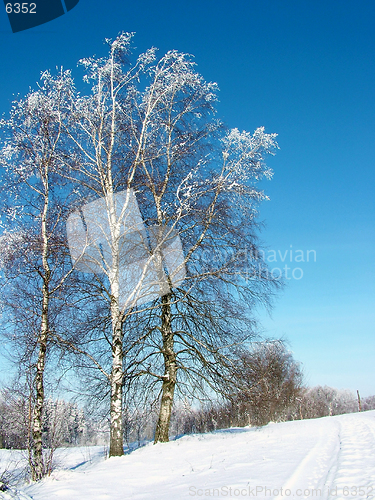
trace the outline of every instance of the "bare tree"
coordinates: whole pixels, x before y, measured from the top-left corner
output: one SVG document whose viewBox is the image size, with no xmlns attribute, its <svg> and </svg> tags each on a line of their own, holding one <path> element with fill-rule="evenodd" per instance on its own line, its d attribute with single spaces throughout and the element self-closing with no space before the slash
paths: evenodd
<svg viewBox="0 0 375 500">
<path fill-rule="evenodd" d="M 356 396 L 350 391 L 340 390 L 327 386 L 315 386 L 307 389 L 303 392 L 300 403 L 300 414 L 301 418 L 317 418 L 325 416 L 339 415 L 345 413 L 350 413 L 358 411 L 358 404 Z"/>
<path fill-rule="evenodd" d="M 265 134 L 263 129 L 258 129 L 253 135 L 235 130 L 225 132 L 221 124 L 213 120 L 216 85 L 207 83 L 195 71 L 194 64 L 187 55 L 171 52 L 161 59 L 155 67 L 154 78 L 146 92 L 146 101 L 151 109 L 152 133 L 145 136 L 145 145 L 142 151 L 142 163 L 136 186 L 146 220 L 162 228 L 178 229 L 186 252 L 183 264 L 188 270 L 181 294 L 170 291 L 161 297 L 160 304 L 161 311 L 159 327 L 162 343 L 160 350 L 164 359 L 164 368 L 158 379 L 162 381 L 160 413 L 154 441 L 168 441 L 169 424 L 179 367 L 189 374 L 194 372 L 192 363 L 189 369 L 178 359 L 182 353 L 199 354 L 202 366 L 218 369 L 218 359 L 224 362 L 225 356 L 218 355 L 214 364 L 202 351 L 219 354 L 234 341 L 229 334 L 226 345 L 220 333 L 224 309 L 233 334 L 236 326 L 256 303 L 266 302 L 276 283 L 269 275 L 265 266 L 260 260 L 255 237 L 257 205 L 266 196 L 256 187 L 256 183 L 263 175 L 270 176 L 270 172 L 264 164 L 264 156 L 276 146 L 274 135 Z M 204 304 L 206 316 L 211 306 L 213 311 L 211 321 L 220 310 L 221 320 L 211 322 L 211 340 L 200 342 L 194 335 L 199 331 L 197 315 L 194 326 L 194 307 L 200 302 Z M 176 352 L 176 339 L 186 346 L 180 353 Z M 183 323 L 187 329 L 179 332 L 173 321 Z M 172 312 L 175 303 L 179 313 Z"/>
<path fill-rule="evenodd" d="M 43 459 L 42 422 L 45 397 L 45 373 L 52 342 L 52 333 L 67 299 L 67 282 L 72 273 L 72 269 L 63 235 L 64 222 L 68 196 L 63 179 L 59 174 L 62 159 L 65 154 L 61 124 L 66 118 L 66 103 L 72 84 L 70 72 L 61 72 L 54 78 L 47 72 L 42 75 L 38 91 L 30 91 L 26 97 L 13 103 L 9 119 L 1 121 L 3 140 L 1 155 L 4 182 L 1 194 L 2 209 L 5 214 L 5 230 L 1 238 L 1 265 L 3 277 L 3 305 L 6 309 L 5 317 L 7 322 L 5 332 L 11 340 L 18 362 L 22 365 L 31 390 L 30 399 L 30 417 L 32 450 L 29 454 L 33 480 L 40 480 L 47 472 Z"/>
<path fill-rule="evenodd" d="M 70 169 L 70 177 L 81 186 L 82 199 L 97 197 L 103 201 L 103 220 L 101 228 L 103 241 L 108 247 L 107 256 L 103 255 L 98 242 L 97 246 L 98 256 L 93 258 L 92 266 L 106 296 L 110 307 L 112 332 L 111 336 L 112 368 L 109 374 L 102 370 L 110 382 L 111 390 L 111 425 L 110 456 L 123 455 L 122 401 L 123 397 L 123 325 L 127 316 L 127 309 L 123 303 L 120 286 L 120 268 L 121 248 L 123 244 L 123 231 L 132 199 L 130 190 L 140 160 L 144 131 L 147 126 L 147 117 L 143 126 L 143 130 L 137 131 L 140 142 L 133 152 L 133 144 L 129 149 L 124 146 L 132 141 L 134 130 L 139 126 L 139 120 L 134 121 L 132 102 L 134 98 L 135 86 L 146 66 L 154 58 L 154 50 L 140 56 L 135 65 L 123 72 L 128 52 L 131 34 L 122 34 L 114 42 L 108 41 L 110 51 L 108 57 L 97 60 L 93 58 L 80 61 L 87 69 L 86 81 L 93 81 L 93 92 L 91 97 L 76 97 L 71 100 L 71 122 L 65 126 L 64 132 L 71 142 L 71 154 L 65 163 Z M 126 186 L 123 196 L 118 197 L 119 189 Z M 108 279 L 107 283 L 103 282 L 103 278 Z"/>
<path fill-rule="evenodd" d="M 232 399 L 234 406 L 238 407 L 241 414 L 247 414 L 248 424 L 257 425 L 264 425 L 271 421 L 280 421 L 287 420 L 288 414 L 294 407 L 303 390 L 302 382 L 303 378 L 301 367 L 293 358 L 292 354 L 282 341 L 267 341 L 269 342 L 254 343 L 250 349 L 240 352 L 234 375 L 240 389 Z"/>
<path fill-rule="evenodd" d="M 362 411 L 366 411 L 375 409 L 375 396 L 369 396 L 365 398 L 364 397 L 362 404 Z"/>
</svg>

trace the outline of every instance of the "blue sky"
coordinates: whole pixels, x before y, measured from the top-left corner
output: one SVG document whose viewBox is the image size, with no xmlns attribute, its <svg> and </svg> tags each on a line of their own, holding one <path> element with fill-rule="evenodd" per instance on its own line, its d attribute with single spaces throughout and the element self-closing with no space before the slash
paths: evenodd
<svg viewBox="0 0 375 500">
<path fill-rule="evenodd" d="M 263 204 L 260 213 L 265 225 L 261 238 L 268 249 L 276 251 L 278 258 L 270 267 L 281 267 L 300 268 L 304 274 L 301 278 L 288 280 L 288 285 L 276 302 L 271 318 L 259 310 L 259 315 L 268 336 L 287 338 L 296 357 L 304 366 L 309 385 L 323 384 L 360 391 L 363 396 L 375 393 L 375 306 L 375 230 L 374 186 L 375 182 L 375 3 L 371 1 L 314 1 L 268 0 L 226 1 L 200 0 L 166 1 L 80 0 L 79 4 L 65 15 L 47 24 L 16 34 L 12 34 L 5 10 L 0 13 L 0 113 L 8 112 L 13 94 L 24 94 L 39 78 L 41 71 L 59 66 L 75 69 L 78 58 L 105 53 L 104 38 L 114 38 L 120 30 L 136 32 L 135 43 L 138 52 L 155 45 L 162 52 L 173 49 L 194 54 L 199 70 L 206 80 L 216 81 L 221 89 L 218 113 L 230 127 L 251 131 L 263 124 L 268 132 L 277 132 L 280 149 L 270 163 L 275 172 L 273 180 L 263 185 L 271 200 Z M 295 262 L 289 253 L 282 263 L 286 250 L 316 251 L 316 261 L 310 256 L 310 262 Z M 301 271 L 296 270 L 295 277 L 301 277 Z"/>
</svg>

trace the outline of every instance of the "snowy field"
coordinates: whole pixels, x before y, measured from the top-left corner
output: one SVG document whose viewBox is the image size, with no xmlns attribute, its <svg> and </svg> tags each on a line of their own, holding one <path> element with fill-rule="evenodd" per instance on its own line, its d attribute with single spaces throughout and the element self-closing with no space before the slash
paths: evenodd
<svg viewBox="0 0 375 500">
<path fill-rule="evenodd" d="M 202 435 L 185 436 L 167 444 L 148 445 L 119 458 L 104 459 L 103 447 L 60 449 L 57 455 L 59 465 L 50 478 L 44 480 L 40 483 L 26 486 L 16 495 L 12 492 L 0 493 L 0 499 L 69 500 L 154 500 L 204 498 L 278 498 L 362 499 L 375 498 L 375 411 L 268 425 L 262 428 L 235 428 Z M 7 452 L 3 451 L 0 456 L 4 460 Z"/>
</svg>

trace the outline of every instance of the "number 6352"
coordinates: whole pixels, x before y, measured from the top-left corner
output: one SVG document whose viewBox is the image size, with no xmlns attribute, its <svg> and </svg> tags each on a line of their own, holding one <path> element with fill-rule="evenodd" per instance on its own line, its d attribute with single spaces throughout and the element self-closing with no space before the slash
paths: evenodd
<svg viewBox="0 0 375 500">
<path fill-rule="evenodd" d="M 26 14 L 29 13 L 31 14 L 36 13 L 36 3 L 17 3 L 11 4 L 13 3 L 7 3 L 6 6 L 6 11 L 8 14 L 11 13 L 19 14 L 20 13 Z"/>
</svg>

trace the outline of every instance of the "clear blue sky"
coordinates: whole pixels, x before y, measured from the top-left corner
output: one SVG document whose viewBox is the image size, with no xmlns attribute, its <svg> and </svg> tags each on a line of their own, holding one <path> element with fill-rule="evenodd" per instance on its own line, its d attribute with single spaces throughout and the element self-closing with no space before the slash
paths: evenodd
<svg viewBox="0 0 375 500">
<path fill-rule="evenodd" d="M 47 24 L 16 34 L 12 34 L 5 10 L 0 11 L 0 112 L 8 112 L 13 94 L 24 94 L 38 79 L 41 71 L 59 66 L 74 69 L 78 58 L 104 54 L 103 38 L 114 38 L 120 30 L 136 32 L 135 44 L 140 52 L 153 45 L 163 51 L 174 49 L 194 54 L 201 74 L 208 80 L 218 82 L 220 89 L 219 114 L 229 126 L 252 131 L 263 124 L 268 132 L 278 132 L 280 150 L 270 163 L 275 171 L 274 179 L 264 186 L 271 199 L 261 207 L 261 216 L 266 224 L 261 237 L 268 249 L 280 252 L 283 258 L 287 250 L 316 251 L 316 263 L 310 253 L 310 263 L 290 261 L 290 253 L 282 263 L 280 255 L 271 267 L 302 268 L 303 278 L 289 280 L 289 285 L 276 302 L 271 320 L 265 313 L 259 313 L 268 336 L 288 338 L 297 359 L 303 363 L 309 385 L 325 384 L 341 388 L 359 389 L 363 396 L 375 393 L 375 258 L 374 204 L 375 168 L 375 5 L 373 1 L 270 0 L 254 1 L 186 0 L 170 1 L 80 0 L 79 4 L 67 14 Z M 295 270 L 295 276 L 300 277 L 301 271 Z"/>
</svg>

